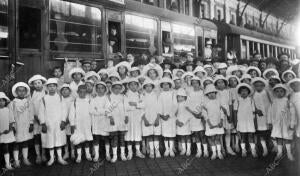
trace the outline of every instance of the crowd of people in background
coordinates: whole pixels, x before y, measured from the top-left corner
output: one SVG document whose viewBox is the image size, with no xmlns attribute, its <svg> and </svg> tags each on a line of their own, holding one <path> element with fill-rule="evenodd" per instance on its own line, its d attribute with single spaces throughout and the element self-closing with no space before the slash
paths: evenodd
<svg viewBox="0 0 300 176">
<path fill-rule="evenodd" d="M 12 88 L 13 99 L 8 98 L 4 92 L 0 92 L 0 141 L 7 169 L 19 168 L 21 164 L 20 157 L 25 165 L 33 165 L 29 158 L 35 158 L 35 164 L 46 163 L 47 167 L 53 165 L 55 161 L 65 166 L 70 161 L 81 162 L 83 153 L 87 161 L 99 162 L 100 154 L 104 153 L 106 160 L 114 163 L 119 159 L 123 161 L 131 160 L 135 156 L 141 158 L 147 157 L 152 158 L 171 157 L 182 155 L 208 158 L 212 160 L 238 155 L 245 157 L 250 154 L 255 158 L 262 158 L 268 156 L 272 152 L 276 153 L 275 159 L 279 161 L 285 152 L 290 162 L 298 158 L 294 145 L 299 145 L 300 137 L 300 89 L 299 66 L 292 64 L 288 54 L 282 53 L 276 58 L 263 59 L 259 53 L 254 54 L 250 60 L 237 60 L 229 54 L 225 62 L 218 62 L 211 59 L 194 58 L 192 53 L 188 53 L 185 58 L 166 58 L 162 56 L 152 57 L 144 54 L 139 58 L 135 58 L 132 54 L 128 54 L 124 59 L 122 55 L 118 56 L 121 61 L 117 63 L 112 59 L 108 60 L 105 68 L 97 69 L 97 62 L 92 60 L 83 60 L 75 67 L 67 71 L 60 67 L 53 68 L 53 76 L 47 79 L 41 75 L 33 75 L 28 81 L 16 83 Z M 28 157 L 29 141 L 34 141 L 34 156 Z M 195 152 L 191 149 L 195 144 Z M 12 145 L 13 151 L 8 150 Z"/>
</svg>

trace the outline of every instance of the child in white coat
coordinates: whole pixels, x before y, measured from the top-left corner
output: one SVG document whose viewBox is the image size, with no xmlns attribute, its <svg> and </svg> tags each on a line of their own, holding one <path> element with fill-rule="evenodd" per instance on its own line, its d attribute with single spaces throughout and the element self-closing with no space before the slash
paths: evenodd
<svg viewBox="0 0 300 176">
<path fill-rule="evenodd" d="M 274 94 L 274 98 L 268 112 L 268 123 L 271 128 L 272 128 L 271 137 L 275 139 L 276 139 L 278 145 L 277 148 L 277 154 L 275 158 L 275 160 L 280 160 L 283 154 L 283 145 L 285 145 L 287 153 L 288 159 L 292 161 L 294 160 L 294 158 L 291 149 L 291 143 L 293 139 L 294 129 L 294 128 L 296 124 L 295 114 L 295 110 L 293 106 L 291 106 L 289 101 L 287 97 L 288 89 L 285 85 L 281 84 L 277 84 L 273 89 Z"/>
<path fill-rule="evenodd" d="M 33 109 L 32 105 L 30 102 L 30 89 L 28 85 L 26 83 L 22 82 L 17 82 L 12 88 L 12 93 L 15 98 L 10 104 L 9 108 L 10 110 L 9 115 L 11 116 L 10 119 L 14 119 L 15 123 L 15 131 L 16 145 L 15 145 L 13 153 L 15 162 L 15 167 L 20 168 L 19 153 L 19 147 L 23 148 L 22 149 L 23 161 L 25 165 L 31 165 L 31 164 L 28 159 L 28 141 L 32 139 L 33 137 L 34 124 Z"/>
<path fill-rule="evenodd" d="M 72 95 L 75 99 L 78 95 L 77 92 L 78 86 L 82 85 L 85 83 L 81 80 L 84 78 L 85 74 L 85 73 L 80 67 L 76 67 L 71 70 L 70 69 L 69 76 L 72 80 L 70 83 L 70 87 L 72 91 Z"/>
<path fill-rule="evenodd" d="M 128 127 L 127 126 L 129 120 L 128 117 L 126 109 L 125 111 L 124 100 L 124 95 L 120 93 L 124 91 L 124 87 L 122 83 L 119 81 L 115 81 L 117 82 L 112 83 L 111 92 L 110 96 L 108 96 L 110 103 L 109 111 L 108 116 L 109 123 L 107 126 L 107 130 L 112 139 L 111 145 L 112 147 L 113 153 L 113 157 L 111 160 L 112 163 L 115 163 L 117 160 L 117 148 L 120 140 L 121 155 L 121 159 L 123 160 L 127 160 L 126 156 L 125 155 L 125 144 L 124 137 Z"/>
<path fill-rule="evenodd" d="M 41 133 L 42 141 L 42 148 L 49 149 L 50 157 L 49 161 L 47 162 L 47 166 L 51 166 L 55 161 L 54 156 L 54 149 L 56 149 L 57 156 L 58 158 L 58 162 L 63 165 L 66 165 L 67 163 L 62 157 L 62 148 L 66 143 L 66 135 L 65 131 L 66 117 L 67 116 L 65 103 L 62 101 L 62 97 L 57 93 L 57 88 L 58 86 L 57 79 L 53 78 L 49 78 L 46 83 L 48 94 L 43 97 L 39 110 L 39 120 L 41 124 L 42 128 L 42 135 Z"/>
<path fill-rule="evenodd" d="M 92 127 L 93 139 L 94 137 L 93 143 L 95 154 L 93 160 L 96 163 L 99 159 L 99 146 L 100 140 L 104 140 L 105 144 L 106 161 L 110 161 L 110 158 L 111 160 L 109 149 L 110 151 L 109 138 L 109 134 L 106 130 L 106 126 L 108 123 L 107 114 L 108 116 L 108 111 L 110 104 L 109 100 L 107 96 L 108 88 L 107 88 L 105 83 L 101 81 L 100 81 L 95 84 L 95 87 L 97 95 L 97 96 L 91 100 L 90 109 L 91 109 L 92 121 Z"/>
<path fill-rule="evenodd" d="M 46 91 L 44 88 L 44 84 L 45 84 L 47 80 L 43 76 L 39 75 L 34 75 L 34 76 L 30 78 L 28 82 L 29 86 L 33 87 L 34 90 L 32 94 L 31 100 L 32 106 L 33 104 L 34 120 L 34 135 L 35 151 L 37 156 L 36 159 L 36 163 L 39 164 L 43 161 L 45 162 L 46 160 L 45 151 L 46 150 L 42 149 L 42 158 L 40 153 L 41 147 L 40 149 L 41 143 L 41 129 L 40 124 L 38 118 L 39 108 L 41 101 L 41 99 L 45 96 L 46 92 Z"/>
<path fill-rule="evenodd" d="M 251 152 L 253 157 L 257 157 L 256 148 L 254 141 L 255 126 L 255 122 L 254 122 L 256 110 L 255 107 L 254 102 L 251 96 L 252 92 L 252 87 L 250 86 L 246 83 L 242 83 L 238 85 L 237 90 L 239 95 L 237 99 L 234 104 L 234 115 L 236 116 L 237 122 L 237 130 L 240 134 L 241 135 L 241 139 L 242 157 L 246 157 L 247 153 L 246 146 L 247 137 L 248 139 L 249 144 L 250 142 Z"/>
<path fill-rule="evenodd" d="M 92 117 L 90 113 L 90 102 L 88 98 L 86 97 L 87 91 L 87 89 L 85 85 L 80 85 L 78 88 L 77 92 L 78 96 L 74 101 L 74 102 L 70 109 L 70 113 L 69 117 L 71 126 L 71 131 L 72 135 L 75 135 L 72 137 L 71 135 L 71 141 L 73 141 L 74 145 L 76 145 L 77 154 L 76 163 L 80 163 L 82 159 L 82 147 L 84 147 L 85 152 L 85 156 L 88 161 L 92 161 L 92 159 L 89 146 L 91 141 L 93 141 L 92 128 Z M 79 140 L 76 143 L 74 139 L 76 135 L 81 137 L 81 140 Z"/>
<path fill-rule="evenodd" d="M 169 156 L 174 157 L 175 155 L 174 150 L 173 152 L 174 146 L 174 139 L 176 136 L 176 125 L 175 108 L 176 108 L 174 100 L 175 96 L 174 98 L 172 88 L 173 86 L 174 88 L 172 80 L 168 78 L 162 78 L 160 82 L 160 86 L 162 90 L 158 98 L 159 110 L 159 115 L 161 119 L 162 131 L 162 136 L 164 137 L 165 151 L 164 155 L 165 157 Z"/>
<path fill-rule="evenodd" d="M 138 91 L 140 86 L 137 78 L 131 78 L 127 80 L 128 86 L 128 90 L 125 96 L 125 106 L 127 111 L 128 117 L 128 130 L 125 134 L 125 141 L 127 142 L 127 146 L 128 152 L 127 160 L 131 160 L 133 155 L 132 146 L 133 145 L 135 145 L 136 152 L 136 156 L 142 158 L 146 157 L 141 153 L 140 148 L 140 143 L 142 140 L 142 117 L 144 114 L 144 104 L 142 100 L 141 96 Z"/>
<path fill-rule="evenodd" d="M 268 150 L 266 142 L 268 134 L 269 129 L 268 128 L 267 119 L 267 115 L 270 104 L 271 103 L 267 92 L 265 89 L 267 85 L 267 83 L 263 78 L 259 77 L 254 77 L 256 78 L 252 79 L 252 84 L 255 90 L 254 94 L 253 95 L 253 100 L 256 108 L 260 110 L 261 110 L 261 116 L 257 117 L 256 116 L 256 121 L 257 125 L 256 134 L 262 146 L 263 150 L 263 156 L 267 156 L 268 154 Z"/>
<path fill-rule="evenodd" d="M 154 153 L 156 157 L 156 158 L 160 158 L 161 156 L 159 149 L 159 138 L 161 134 L 161 128 L 160 119 L 158 115 L 158 110 L 159 108 L 158 103 L 158 99 L 157 94 L 153 91 L 155 87 L 155 83 L 149 79 L 146 79 L 142 87 L 143 87 L 144 91 L 144 94 L 142 98 L 144 103 L 144 115 L 142 118 L 142 133 L 143 137 L 145 137 L 150 149 L 150 153 L 149 157 L 154 159 Z"/>
<path fill-rule="evenodd" d="M 220 101 L 217 98 L 217 91 L 214 86 L 215 85 L 209 84 L 205 89 L 204 93 L 207 98 L 204 102 L 203 107 L 203 115 L 206 122 L 205 124 L 206 124 L 205 134 L 208 138 L 209 143 L 211 147 L 212 153 L 211 160 L 215 160 L 218 156 L 219 160 L 224 158 L 221 151 L 221 138 L 224 133 L 223 122 L 224 116 L 225 116 L 223 111 L 222 110 Z"/>
<path fill-rule="evenodd" d="M 197 152 L 196 157 L 199 158 L 202 156 L 202 150 L 201 143 L 203 147 L 204 157 L 208 157 L 207 139 L 205 135 L 205 122 L 202 115 L 202 107 L 204 99 L 203 91 L 201 88 L 201 81 L 199 77 L 195 76 L 191 79 L 191 84 L 193 88 L 194 89 L 190 91 L 188 98 L 188 104 L 187 109 L 192 113 L 194 117 L 190 120 L 190 127 L 197 146 Z"/>
<path fill-rule="evenodd" d="M 186 90 L 184 90 L 183 88 L 179 90 L 178 89 L 176 97 L 177 99 L 177 105 L 175 110 L 176 120 L 176 126 L 177 126 L 176 130 L 176 134 L 179 136 L 181 144 L 182 145 L 180 155 L 184 155 L 189 156 L 191 155 L 191 141 L 190 134 L 191 136 L 190 120 L 194 118 L 192 114 L 187 108 L 187 95 Z"/>
<path fill-rule="evenodd" d="M 9 145 L 10 145 L 15 142 L 15 140 L 14 133 L 12 127 L 14 123 L 14 119 L 9 119 L 13 116 L 9 116 L 9 108 L 7 107 L 10 101 L 8 97 L 2 92 L 0 92 L 0 143 L 3 147 L 2 146 L 2 151 L 4 156 L 5 162 L 5 166 L 7 170 L 12 170 L 13 168 L 10 162 Z"/>
</svg>

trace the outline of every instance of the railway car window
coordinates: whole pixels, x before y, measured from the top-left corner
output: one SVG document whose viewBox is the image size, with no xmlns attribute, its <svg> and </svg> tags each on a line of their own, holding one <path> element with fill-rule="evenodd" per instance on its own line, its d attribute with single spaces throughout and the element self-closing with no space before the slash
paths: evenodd
<svg viewBox="0 0 300 176">
<path fill-rule="evenodd" d="M 34 8 L 26 6 L 20 5 L 19 10 L 19 42 L 20 48 L 35 49 L 40 49 L 41 43 L 41 10 L 39 9 Z"/>
<path fill-rule="evenodd" d="M 241 53 L 241 59 L 247 59 L 247 41 L 246 40 L 242 40 Z"/>
<path fill-rule="evenodd" d="M 254 43 L 251 41 L 249 41 L 249 55 L 252 56 L 253 55 L 255 51 L 254 47 Z M 248 59 L 248 58 L 247 57 L 247 59 Z"/>
<path fill-rule="evenodd" d="M 195 38 L 194 40 L 195 35 L 195 31 L 193 27 L 186 26 L 184 25 L 172 24 L 173 36 L 174 43 L 173 41 L 174 53 L 175 55 L 179 55 L 182 53 L 186 52 L 190 52 L 195 53 Z"/>
<path fill-rule="evenodd" d="M 120 26 L 121 28 L 120 22 L 116 22 L 110 21 L 108 23 L 108 29 L 109 33 L 108 38 L 108 42 L 109 48 L 108 46 L 109 53 L 116 53 L 121 51 L 121 41 L 120 30 L 121 32 Z"/>
<path fill-rule="evenodd" d="M 7 48 L 8 42 L 8 0 L 0 0 L 0 48 Z"/>
<path fill-rule="evenodd" d="M 162 38 L 162 51 L 163 55 L 171 55 L 172 53 L 172 49 L 171 32 L 171 24 L 168 22 L 161 21 Z"/>
<path fill-rule="evenodd" d="M 190 14 L 189 9 L 190 3 L 189 5 L 189 0 L 185 0 L 185 14 L 188 15 Z"/>
<path fill-rule="evenodd" d="M 170 11 L 174 11 L 180 13 L 180 2 L 182 1 L 178 0 L 166 0 L 166 5 L 167 9 L 172 10 Z"/>
<path fill-rule="evenodd" d="M 83 52 L 102 53 L 102 45 L 101 22 L 101 10 L 97 8 L 83 5 L 75 3 L 68 2 L 61 0 L 50 0 L 50 47 L 52 51 L 60 51 L 79 52 Z"/>
<path fill-rule="evenodd" d="M 159 7 L 160 1 L 161 0 L 143 0 L 144 3 L 150 5 L 156 6 Z"/>
<path fill-rule="evenodd" d="M 192 9 L 193 16 L 198 18 L 201 17 L 200 14 L 200 9 L 201 1 L 197 0 L 193 0 L 192 2 L 192 6 L 193 10 Z"/>
<path fill-rule="evenodd" d="M 157 25 L 157 21 L 153 19 L 149 18 L 146 18 L 134 15 L 129 14 L 125 14 L 125 21 L 126 49 L 127 53 L 138 54 L 150 54 L 152 55 L 157 54 L 158 50 L 158 38 Z"/>
</svg>

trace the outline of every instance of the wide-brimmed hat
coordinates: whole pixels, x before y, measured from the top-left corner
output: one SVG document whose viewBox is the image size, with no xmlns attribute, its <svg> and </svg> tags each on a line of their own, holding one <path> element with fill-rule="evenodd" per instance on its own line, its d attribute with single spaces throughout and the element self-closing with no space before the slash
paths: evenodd
<svg viewBox="0 0 300 176">
<path fill-rule="evenodd" d="M 105 82 L 101 81 L 97 81 L 95 84 L 95 88 L 97 85 L 103 85 L 106 89 L 106 94 L 108 92 L 108 88 Z"/>
<path fill-rule="evenodd" d="M 129 71 L 131 67 L 130 63 L 126 61 L 123 61 L 119 63 L 115 66 L 116 70 L 119 69 L 117 68 L 123 66 L 124 67 Z"/>
<path fill-rule="evenodd" d="M 111 89 L 112 88 L 117 85 L 121 85 L 122 87 L 121 93 L 122 92 L 126 89 L 125 88 L 123 84 L 123 82 L 119 81 L 115 81 L 117 82 L 112 83 Z"/>
<path fill-rule="evenodd" d="M 120 82 L 121 79 L 118 72 L 115 71 L 113 72 L 110 74 L 109 74 L 108 78 L 110 79 L 112 77 L 116 77 Z"/>
<path fill-rule="evenodd" d="M 228 67 L 226 63 L 219 63 L 217 68 L 219 69 L 223 69 L 228 68 Z"/>
<path fill-rule="evenodd" d="M 285 90 L 285 95 L 287 95 L 289 91 L 288 87 L 283 84 L 279 83 L 281 84 L 276 84 L 273 88 L 272 90 L 274 91 L 279 88 L 281 88 Z"/>
<path fill-rule="evenodd" d="M 202 82 L 200 78 L 196 76 L 193 76 L 191 80 L 192 81 L 199 81 L 200 85 L 202 85 Z"/>
<path fill-rule="evenodd" d="M 83 78 L 85 75 L 85 73 L 83 69 L 79 67 L 74 67 L 76 68 L 71 69 L 69 73 L 69 77 L 72 78 L 73 74 L 76 73 L 80 73 L 82 76 Z"/>
<path fill-rule="evenodd" d="M 103 74 L 107 74 L 108 76 L 109 73 L 107 69 L 100 69 L 97 74 L 100 74 L 98 75 Z"/>
<path fill-rule="evenodd" d="M 228 82 L 226 78 L 222 75 L 216 75 L 216 76 L 213 81 L 213 83 L 215 86 L 218 80 L 223 80 L 227 86 L 228 84 Z"/>
<path fill-rule="evenodd" d="M 240 83 L 237 87 L 236 91 L 237 89 L 237 93 L 239 93 L 239 90 L 242 88 L 247 88 L 248 89 L 250 93 L 249 94 L 250 96 L 253 92 L 253 89 L 249 84 L 245 83 Z"/>
<path fill-rule="evenodd" d="M 181 87 L 178 91 L 177 89 L 176 95 L 178 96 L 182 96 L 187 97 L 187 95 L 186 91 L 182 88 Z"/>
<path fill-rule="evenodd" d="M 268 85 L 266 80 L 261 77 L 256 77 L 252 79 L 251 84 L 253 85 L 257 82 L 262 82 L 265 86 L 266 87 Z"/>
<path fill-rule="evenodd" d="M 146 78 L 142 86 L 143 88 L 147 85 L 150 84 L 154 87 L 155 87 L 155 83 L 151 80 L 152 79 Z"/>
<path fill-rule="evenodd" d="M 127 84 L 128 85 L 133 82 L 137 83 L 139 86 L 140 84 L 138 80 L 138 78 L 134 78 L 132 77 L 125 80 L 125 81 Z"/>
<path fill-rule="evenodd" d="M 211 81 L 213 85 L 214 81 L 211 77 L 207 77 L 203 79 L 202 83 L 204 84 L 205 81 Z"/>
<path fill-rule="evenodd" d="M 83 79 L 88 80 L 88 78 L 89 78 L 93 76 L 94 76 L 98 79 L 96 80 L 100 80 L 101 79 L 99 75 L 100 74 L 98 74 L 94 71 L 90 71 L 85 74 L 85 78 Z"/>
<path fill-rule="evenodd" d="M 228 75 L 226 78 L 229 84 L 229 80 L 232 78 L 235 78 L 239 84 L 240 82 L 239 78 L 235 75 Z"/>
<path fill-rule="evenodd" d="M 291 84 L 299 82 L 297 83 L 300 83 L 300 78 L 295 78 L 291 80 L 286 84 L 290 87 L 291 87 Z"/>
<path fill-rule="evenodd" d="M 41 80 L 43 85 L 44 84 L 45 84 L 47 80 L 46 78 L 38 74 L 39 75 L 35 75 L 29 79 L 28 84 L 29 86 L 33 86 L 33 82 L 37 80 Z"/>
<path fill-rule="evenodd" d="M 0 92 L 0 99 L 5 99 L 8 103 L 10 100 L 6 95 L 4 92 Z"/>
<path fill-rule="evenodd" d="M 275 74 L 275 76 L 279 77 L 279 74 L 277 70 L 273 68 L 268 68 L 270 69 L 266 69 L 263 73 L 263 78 L 267 79 L 266 76 L 268 72 L 274 72 Z"/>
<path fill-rule="evenodd" d="M 54 84 L 58 85 L 58 82 L 56 78 L 49 78 L 46 83 L 45 86 L 46 84 L 46 86 L 50 84 Z"/>
<path fill-rule="evenodd" d="M 277 80 L 280 84 L 281 80 L 279 77 L 279 76 L 274 75 L 270 77 L 269 80 L 272 79 L 274 79 Z"/>
<path fill-rule="evenodd" d="M 145 74 L 142 74 L 148 77 L 148 72 L 151 70 L 155 70 L 157 73 L 159 78 L 162 78 L 163 72 L 162 67 L 161 69 L 160 65 L 156 64 L 152 64 L 151 63 L 147 64 L 145 67 L 144 65 L 143 72 Z"/>
<path fill-rule="evenodd" d="M 17 97 L 16 89 L 19 87 L 24 87 L 28 90 L 27 91 L 26 97 L 30 95 L 30 88 L 26 83 L 22 82 L 19 82 L 15 84 L 12 88 L 12 93 L 14 97 Z"/>
<path fill-rule="evenodd" d="M 140 73 L 140 69 L 137 67 L 130 67 L 132 68 L 128 71 L 130 72 L 139 71 Z"/>
<path fill-rule="evenodd" d="M 70 85 L 65 83 L 66 84 L 63 84 L 60 88 L 59 87 L 60 91 L 64 88 L 68 88 L 71 92 L 72 90 L 70 86 Z"/>
<path fill-rule="evenodd" d="M 178 72 L 182 72 L 184 75 L 185 71 L 182 69 L 173 69 L 173 75 L 177 75 Z"/>
<path fill-rule="evenodd" d="M 247 74 L 243 74 L 241 78 L 240 79 L 241 83 L 244 79 L 248 79 L 252 80 L 252 79 L 251 75 Z"/>
<path fill-rule="evenodd" d="M 253 66 L 249 66 L 246 70 L 246 72 L 248 75 L 251 70 L 255 70 L 258 74 L 258 78 L 259 77 L 261 76 L 261 72 L 259 68 Z"/>
<path fill-rule="evenodd" d="M 289 73 L 293 75 L 294 77 L 295 78 L 296 78 L 296 74 L 291 70 L 287 70 L 283 72 L 281 77 L 284 82 L 287 82 L 285 78 L 285 75 Z"/>
<path fill-rule="evenodd" d="M 194 69 L 193 73 L 196 75 L 197 72 L 201 72 L 204 73 L 204 77 L 207 76 L 207 72 L 205 70 L 202 66 L 198 66 Z"/>
<path fill-rule="evenodd" d="M 161 79 L 160 82 L 160 86 L 161 88 L 161 84 L 164 83 L 169 83 L 171 86 L 172 89 L 174 86 L 174 81 L 173 83 L 172 79 L 165 77 Z"/>
<path fill-rule="evenodd" d="M 217 90 L 214 85 L 211 84 L 209 85 L 205 88 L 204 93 L 206 95 L 210 93 L 217 92 Z"/>
<path fill-rule="evenodd" d="M 195 75 L 191 72 L 185 72 L 182 76 L 183 79 L 188 76 L 193 77 Z"/>
</svg>

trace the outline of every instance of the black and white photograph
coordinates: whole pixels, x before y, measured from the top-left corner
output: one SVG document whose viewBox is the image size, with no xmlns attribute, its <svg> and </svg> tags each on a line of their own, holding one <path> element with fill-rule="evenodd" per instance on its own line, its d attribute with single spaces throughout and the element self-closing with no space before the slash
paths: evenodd
<svg viewBox="0 0 300 176">
<path fill-rule="evenodd" d="M 204 176 L 300 176 L 300 0 L 0 0 L 0 176 Z"/>
</svg>

